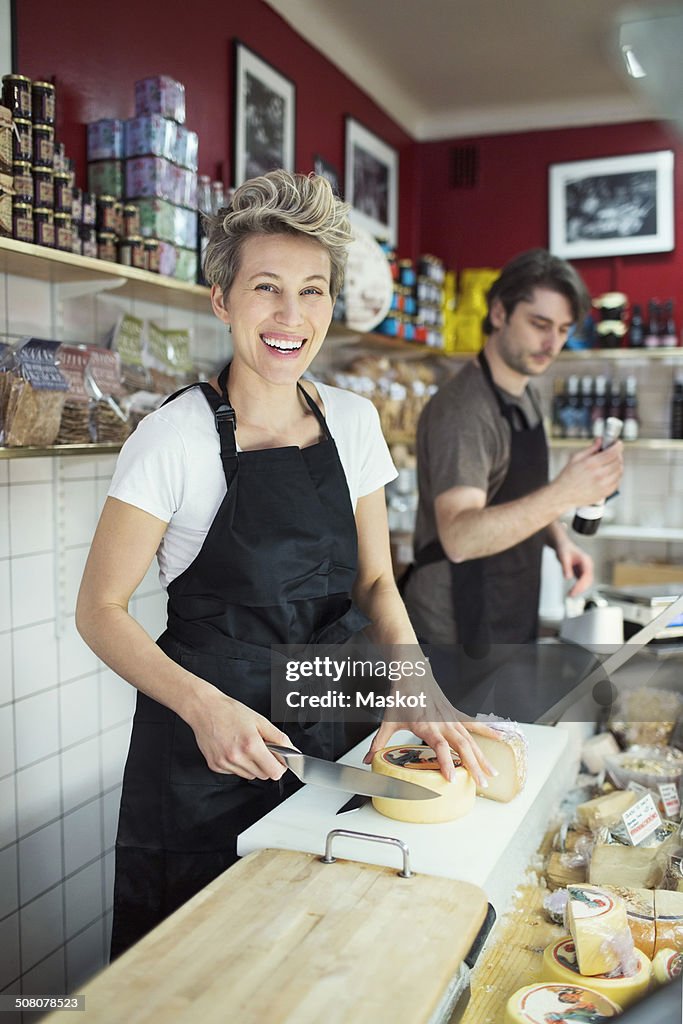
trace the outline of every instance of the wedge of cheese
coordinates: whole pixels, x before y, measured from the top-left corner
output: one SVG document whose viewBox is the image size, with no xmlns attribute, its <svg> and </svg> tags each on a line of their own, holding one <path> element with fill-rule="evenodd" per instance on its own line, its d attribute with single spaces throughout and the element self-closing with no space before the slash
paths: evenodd
<svg viewBox="0 0 683 1024">
<path fill-rule="evenodd" d="M 576 809 L 576 817 L 579 823 L 593 830 L 615 823 L 638 799 L 637 795 L 632 791 L 616 790 L 612 792 L 578 805 Z"/>
<path fill-rule="evenodd" d="M 543 954 L 543 977 L 547 980 L 576 984 L 589 984 L 592 990 L 608 997 L 624 1008 L 637 1000 L 647 991 L 650 982 L 651 966 L 650 959 L 638 949 L 636 956 L 636 969 L 632 975 L 621 974 L 611 977 L 599 975 L 584 979 L 580 974 L 573 940 L 569 936 L 548 945 Z"/>
<path fill-rule="evenodd" d="M 586 976 L 608 974 L 618 968 L 622 960 L 621 952 L 626 944 L 628 949 L 633 950 L 633 942 L 628 925 L 625 904 L 620 898 L 597 886 L 583 885 L 570 885 L 567 889 L 569 896 L 566 910 L 567 924 L 573 940 L 580 974 Z"/>
<path fill-rule="evenodd" d="M 644 953 L 650 960 L 654 957 L 656 950 L 655 907 L 655 893 L 652 889 L 640 888 L 628 888 L 619 886 L 603 885 L 606 891 L 623 900 L 626 907 L 627 922 L 636 948 Z"/>
<path fill-rule="evenodd" d="M 501 802 L 509 802 L 520 792 L 526 783 L 528 763 L 528 742 L 526 737 L 516 724 L 511 722 L 496 723 L 487 722 L 498 734 L 499 740 L 472 734 L 485 756 L 499 774 L 493 777 L 487 777 L 488 785 L 487 789 L 477 788 L 477 795 Z"/>
<path fill-rule="evenodd" d="M 378 797 L 372 797 L 373 806 L 379 813 L 396 820 L 424 824 L 452 821 L 468 813 L 475 802 L 476 788 L 473 778 L 462 765 L 457 754 L 452 752 L 455 777 L 453 781 L 446 780 L 441 773 L 434 752 L 431 748 L 419 745 L 401 745 L 384 748 L 373 756 L 372 770 L 383 775 L 417 784 L 438 793 L 439 799 L 421 800 L 407 800 Z"/>
<path fill-rule="evenodd" d="M 652 974 L 656 983 L 661 984 L 666 984 L 676 978 L 683 972 L 683 953 L 677 951 L 673 949 L 664 948 L 657 953 L 652 964 Z"/>
</svg>

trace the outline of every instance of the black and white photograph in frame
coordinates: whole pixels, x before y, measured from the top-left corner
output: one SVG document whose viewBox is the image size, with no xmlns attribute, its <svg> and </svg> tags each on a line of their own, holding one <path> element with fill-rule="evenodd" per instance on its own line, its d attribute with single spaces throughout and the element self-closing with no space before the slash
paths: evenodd
<svg viewBox="0 0 683 1024">
<path fill-rule="evenodd" d="M 586 258 L 672 251 L 674 247 L 673 152 L 669 150 L 551 165 L 549 172 L 549 193 L 550 249 L 555 255 L 565 258 Z"/>
<path fill-rule="evenodd" d="M 235 40 L 234 48 L 235 68 L 234 113 L 234 185 L 239 186 L 247 179 L 277 168 L 293 171 L 295 162 L 295 117 L 296 89 L 295 84 L 239 41 Z"/>
<path fill-rule="evenodd" d="M 393 246 L 397 244 L 398 224 L 398 152 L 353 118 L 346 117 L 345 157 L 345 199 L 351 206 L 351 219 L 378 239 L 387 241 Z"/>
<path fill-rule="evenodd" d="M 329 182 L 335 195 L 341 197 L 342 193 L 340 184 L 339 173 L 336 167 L 327 161 L 322 157 L 316 154 L 313 161 L 313 169 L 314 173 L 327 179 Z"/>
</svg>

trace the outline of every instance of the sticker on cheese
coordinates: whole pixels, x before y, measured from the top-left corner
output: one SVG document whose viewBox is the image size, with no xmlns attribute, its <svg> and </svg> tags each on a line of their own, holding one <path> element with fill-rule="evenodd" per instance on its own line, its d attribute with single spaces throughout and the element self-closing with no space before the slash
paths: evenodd
<svg viewBox="0 0 683 1024">
<path fill-rule="evenodd" d="M 474 781 L 455 752 L 451 752 L 455 769 L 455 781 L 449 782 L 441 774 L 436 756 L 431 748 L 419 745 L 401 745 L 384 748 L 374 755 L 371 766 L 373 771 L 393 778 L 418 784 L 439 793 L 439 799 L 419 800 L 407 800 L 378 797 L 372 797 L 374 809 L 387 817 L 402 821 L 416 823 L 440 823 L 454 820 L 468 813 L 474 804 L 476 789 Z"/>
<path fill-rule="evenodd" d="M 659 984 L 666 984 L 679 976 L 683 973 L 683 954 L 671 949 L 662 949 L 656 955 L 652 963 L 652 971 L 655 982 Z"/>
<path fill-rule="evenodd" d="M 575 945 L 580 974 L 584 976 L 591 976 L 610 973 L 625 966 L 628 970 L 627 958 L 633 956 L 633 940 L 628 926 L 625 903 L 605 890 L 595 886 L 568 885 L 567 925 Z"/>
<path fill-rule="evenodd" d="M 624 1008 L 642 996 L 649 986 L 651 965 L 650 960 L 639 949 L 636 954 L 636 969 L 633 975 L 619 974 L 611 976 L 601 975 L 593 976 L 585 982 L 595 991 L 607 996 Z M 543 975 L 545 979 L 573 984 L 584 983 L 579 971 L 574 944 L 572 938 L 565 938 L 552 943 L 545 949 L 543 957 Z"/>
<path fill-rule="evenodd" d="M 588 987 L 576 984 L 545 983 L 525 986 L 512 995 L 507 1003 L 504 1024 L 548 1024 L 551 1020 L 564 1024 L 573 1021 L 589 1024 L 598 1024 L 621 1015 L 621 1008 L 618 1003 Z"/>
<path fill-rule="evenodd" d="M 510 802 L 524 787 L 527 778 L 528 748 L 528 740 L 515 722 L 501 722 L 487 721 L 486 723 L 498 733 L 499 740 L 477 735 L 473 736 L 484 755 L 498 772 L 498 777 L 487 778 L 488 789 L 477 788 L 477 795 L 502 802 Z"/>
</svg>

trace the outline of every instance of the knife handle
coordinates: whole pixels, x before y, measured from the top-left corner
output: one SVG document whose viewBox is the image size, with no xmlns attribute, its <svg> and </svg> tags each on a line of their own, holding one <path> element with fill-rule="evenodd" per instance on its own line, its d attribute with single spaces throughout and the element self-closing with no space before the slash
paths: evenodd
<svg viewBox="0 0 683 1024">
<path fill-rule="evenodd" d="M 326 838 L 325 855 L 319 859 L 325 864 L 334 864 L 336 860 L 331 853 L 333 840 L 338 836 L 346 837 L 396 846 L 401 850 L 403 862 L 403 870 L 397 873 L 399 877 L 408 878 L 412 877 L 413 873 L 410 868 L 410 856 L 408 844 L 396 838 L 342 829 L 330 830 Z"/>
</svg>

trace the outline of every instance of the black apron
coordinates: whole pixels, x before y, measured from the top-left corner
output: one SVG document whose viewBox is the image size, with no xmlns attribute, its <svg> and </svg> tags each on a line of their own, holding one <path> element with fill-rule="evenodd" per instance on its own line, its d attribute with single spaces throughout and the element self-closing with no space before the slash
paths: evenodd
<svg viewBox="0 0 683 1024">
<path fill-rule="evenodd" d="M 271 711 L 271 644 L 341 644 L 368 625 L 368 620 L 350 601 L 357 570 L 357 533 L 347 482 L 335 444 L 317 404 L 300 389 L 321 427 L 323 441 L 303 449 L 293 446 L 236 453 L 235 415 L 227 397 L 227 366 L 219 376 L 220 397 L 208 383 L 198 384 L 215 414 L 227 491 L 196 559 L 168 586 L 168 623 L 157 643 L 172 660 L 269 719 Z M 236 837 L 297 787 L 296 782 L 250 780 L 210 771 L 198 747 L 191 727 L 169 709 L 138 691 L 129 753 L 125 769 L 116 850 L 112 959 L 125 950 L 236 860 Z M 307 753 L 333 759 L 349 748 L 342 723 L 304 723 L 280 722 L 294 744 Z"/>
<path fill-rule="evenodd" d="M 451 584 L 458 643 L 471 652 L 487 653 L 490 644 L 522 644 L 533 640 L 537 637 L 542 554 L 545 538 L 545 528 L 498 554 L 450 564 Z M 521 409 L 505 402 L 495 385 L 485 353 L 480 351 L 478 358 L 487 382 L 495 397 L 501 414 L 510 425 L 511 439 L 509 466 L 505 478 L 489 503 L 489 507 L 515 501 L 544 486 L 548 480 L 548 449 L 540 411 L 532 392 L 531 396 L 539 416 L 536 427 L 530 427 Z M 446 557 L 440 542 L 436 540 L 416 554 L 414 568 L 441 560 Z M 521 429 L 514 419 L 516 414 L 523 421 Z"/>
</svg>

